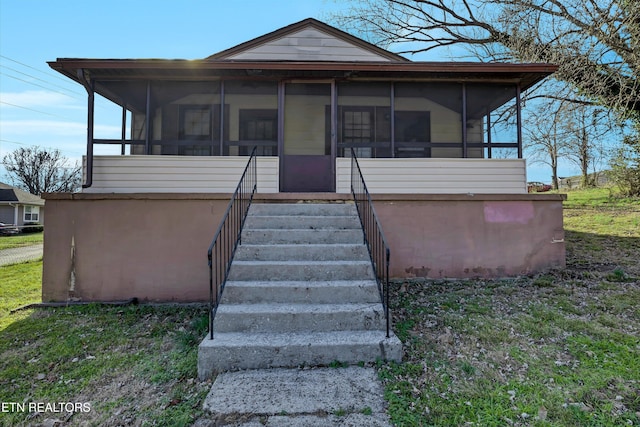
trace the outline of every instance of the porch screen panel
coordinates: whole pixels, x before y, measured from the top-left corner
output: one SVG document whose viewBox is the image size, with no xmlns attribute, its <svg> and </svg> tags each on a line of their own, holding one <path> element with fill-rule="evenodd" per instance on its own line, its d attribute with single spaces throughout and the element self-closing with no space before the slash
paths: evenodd
<svg viewBox="0 0 640 427">
<path fill-rule="evenodd" d="M 225 81 L 225 93 L 224 100 L 227 111 L 228 137 L 224 142 L 224 155 L 249 155 L 253 147 L 257 145 L 257 154 L 263 156 L 278 156 L 278 91 L 277 82 L 269 82 L 250 80 L 243 81 Z"/>
<path fill-rule="evenodd" d="M 518 149 L 516 95 L 516 84 L 500 84 L 474 83 L 467 85 L 467 136 L 469 157 L 504 158 L 518 158 Z"/>
<path fill-rule="evenodd" d="M 338 157 L 350 157 L 350 148 L 354 148 L 357 156 L 370 158 L 375 157 L 391 157 L 391 124 L 390 119 L 391 107 L 391 87 L 389 83 L 367 82 L 345 82 L 337 84 L 338 100 L 338 107 L 337 127 L 338 133 Z"/>
<path fill-rule="evenodd" d="M 326 83 L 288 83 L 285 88 L 284 137 L 284 155 L 331 155 L 330 122 L 331 86 Z"/>
<path fill-rule="evenodd" d="M 131 126 L 125 127 L 125 139 L 122 138 L 122 106 L 109 100 L 95 92 L 94 105 L 98 108 L 94 108 L 94 118 L 93 139 L 98 142 L 94 147 L 94 154 L 99 155 L 117 155 L 121 154 L 121 145 L 116 143 L 119 139 L 124 145 L 131 145 Z M 132 92 L 132 96 L 141 95 L 144 97 L 146 90 L 146 85 L 136 87 L 136 84 L 121 82 L 109 82 L 99 81 L 95 83 L 96 89 L 113 88 L 124 88 Z M 145 117 L 143 109 L 138 117 L 139 123 L 144 123 Z M 127 112 L 127 123 L 131 124 L 131 114 Z M 109 123 L 111 126 L 98 126 L 102 123 Z M 145 140 L 144 132 L 140 139 Z M 106 144 L 102 142 L 110 141 Z"/>
<path fill-rule="evenodd" d="M 151 89 L 152 130 L 152 153 L 167 155 L 204 156 L 220 155 L 220 83 L 216 81 L 194 82 L 181 82 L 165 81 L 153 83 Z"/>
<path fill-rule="evenodd" d="M 96 89 L 107 91 L 117 94 L 126 94 L 115 103 L 111 103 L 104 108 L 94 108 L 94 123 L 120 123 L 120 127 L 108 127 L 114 129 L 107 133 L 102 133 L 102 127 L 94 127 L 94 140 L 106 139 L 110 141 L 109 145 L 101 144 L 94 146 L 95 154 L 121 154 L 121 145 L 114 142 L 121 140 L 129 149 L 129 154 L 145 154 L 146 126 L 146 100 L 147 86 L 146 81 L 127 81 L 109 80 L 109 81 L 95 81 Z M 125 109 L 126 122 L 122 121 L 123 104 Z M 96 102 L 102 97 L 96 94 Z M 121 138 L 124 133 L 124 139 Z"/>
<path fill-rule="evenodd" d="M 459 158 L 463 157 L 461 120 L 462 114 L 462 85 L 453 83 L 409 82 L 395 83 L 394 101 L 395 119 L 394 145 L 396 157 L 438 157 Z"/>
</svg>

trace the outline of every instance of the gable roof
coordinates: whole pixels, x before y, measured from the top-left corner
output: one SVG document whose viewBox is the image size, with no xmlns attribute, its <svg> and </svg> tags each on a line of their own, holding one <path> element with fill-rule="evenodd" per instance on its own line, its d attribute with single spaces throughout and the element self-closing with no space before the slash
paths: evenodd
<svg viewBox="0 0 640 427">
<path fill-rule="evenodd" d="M 45 202 L 42 198 L 17 188 L 4 183 L 0 182 L 0 203 L 5 202 L 17 203 L 21 204 L 43 206 Z"/>
<path fill-rule="evenodd" d="M 411 62 L 406 58 L 378 47 L 361 39 L 313 18 L 308 18 L 207 57 L 204 61 L 222 61 L 226 60 L 245 61 L 267 60 L 272 61 L 294 61 L 298 60 L 350 62 L 368 61 L 373 62 Z"/>
<path fill-rule="evenodd" d="M 48 63 L 51 68 L 86 87 L 89 80 L 93 80 L 95 92 L 118 104 L 134 111 L 145 111 L 147 100 L 147 81 L 206 81 L 238 78 L 275 80 L 296 79 L 385 80 L 389 81 L 402 80 L 473 82 L 507 82 L 519 84 L 522 92 L 559 69 L 556 65 L 548 64 L 481 63 L 457 62 L 425 62 L 411 61 L 317 20 L 308 18 L 202 59 L 196 60 L 170 59 L 111 59 L 59 58 Z"/>
</svg>

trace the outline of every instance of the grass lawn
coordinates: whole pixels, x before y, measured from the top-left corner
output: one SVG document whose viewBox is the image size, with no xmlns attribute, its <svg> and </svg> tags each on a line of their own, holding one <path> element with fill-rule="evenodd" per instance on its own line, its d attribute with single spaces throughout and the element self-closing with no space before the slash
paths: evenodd
<svg viewBox="0 0 640 427">
<path fill-rule="evenodd" d="M 200 416 L 202 403 L 210 387 L 208 382 L 201 383 L 196 380 L 197 345 L 208 327 L 205 307 L 155 307 L 145 306 L 107 307 L 95 305 L 68 308 L 27 310 L 11 314 L 9 310 L 31 303 L 40 301 L 42 261 L 0 267 L 0 402 L 77 402 L 90 404 L 90 412 L 63 413 L 35 416 L 20 412 L 0 413 L 0 425 L 39 425 L 46 418 L 68 421 L 68 425 L 162 425 L 171 426 L 190 425 Z"/>
<path fill-rule="evenodd" d="M 0 250 L 31 245 L 41 243 L 43 242 L 43 231 L 38 233 L 22 234 L 7 236 L 0 236 Z"/>
<path fill-rule="evenodd" d="M 615 192 L 605 188 L 576 191 L 569 192 L 564 207 L 564 221 L 567 245 L 567 260 L 570 267 L 600 271 L 613 268 L 635 276 L 640 276 L 640 212 L 640 200 L 615 197 Z"/>
<path fill-rule="evenodd" d="M 405 363 L 380 365 L 379 373 L 384 382 L 391 420 L 398 426 L 451 425 L 508 426 L 607 426 L 640 425 L 640 241 L 640 200 L 611 198 L 608 189 L 569 192 L 565 208 L 565 223 L 568 269 L 530 277 L 496 281 L 416 281 L 395 283 L 392 292 L 395 331 L 404 343 Z"/>
<path fill-rule="evenodd" d="M 607 426 L 640 425 L 640 294 L 638 201 L 610 199 L 607 190 L 569 193 L 565 211 L 568 269 L 534 276 L 492 281 L 397 281 L 392 286 L 392 309 L 395 331 L 404 343 L 404 363 L 378 365 L 393 423 L 399 426 Z M 59 309 L 29 310 L 10 315 L 8 310 L 40 299 L 41 262 L 0 267 L 0 402 L 89 402 L 92 412 L 52 415 L 69 425 L 191 425 L 202 416 L 202 402 L 211 384 L 196 380 L 197 344 L 207 329 L 206 308 L 145 306 L 105 307 L 96 305 Z M 45 417 L 22 413 L 0 413 L 0 425 L 39 424 Z"/>
<path fill-rule="evenodd" d="M 30 262 L 5 266 L 0 266 L 0 333 L 10 324 L 29 316 L 32 312 L 26 311 L 9 316 L 10 311 L 18 307 L 28 304 L 41 301 L 42 260 L 35 262 Z"/>
</svg>

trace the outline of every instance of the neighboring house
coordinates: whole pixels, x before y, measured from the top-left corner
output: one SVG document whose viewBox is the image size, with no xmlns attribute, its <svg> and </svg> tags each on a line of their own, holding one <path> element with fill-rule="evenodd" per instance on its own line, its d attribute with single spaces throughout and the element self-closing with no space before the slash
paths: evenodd
<svg viewBox="0 0 640 427">
<path fill-rule="evenodd" d="M 0 182 L 0 222 L 7 224 L 13 224 L 18 226 L 22 226 L 33 223 L 44 224 L 44 207 L 45 203 L 44 199 L 17 188 L 4 183 Z"/>
<path fill-rule="evenodd" d="M 311 18 L 307 19 L 200 60 L 122 59 L 59 59 L 48 64 L 55 70 L 84 86 L 88 94 L 89 121 L 82 194 L 47 194 L 49 219 L 55 214 L 56 226 L 46 231 L 56 238 L 45 239 L 44 299 L 66 299 L 71 294 L 86 299 L 111 299 L 132 296 L 153 299 L 197 300 L 206 298 L 206 270 L 201 268 L 202 257 L 246 163 L 251 147 L 258 146 L 258 201 L 271 202 L 286 200 L 348 200 L 350 188 L 350 148 L 354 148 L 392 249 L 392 275 L 397 276 L 459 277 L 516 275 L 565 264 L 561 195 L 527 195 L 526 163 L 522 156 L 520 94 L 557 70 L 552 64 L 413 62 Z M 109 139 L 94 138 L 94 98 L 97 93 L 122 108 L 121 134 Z M 94 147 L 99 144 L 119 147 L 120 155 L 94 155 Z M 503 112 L 510 110 L 514 119 L 505 123 Z"/>
</svg>

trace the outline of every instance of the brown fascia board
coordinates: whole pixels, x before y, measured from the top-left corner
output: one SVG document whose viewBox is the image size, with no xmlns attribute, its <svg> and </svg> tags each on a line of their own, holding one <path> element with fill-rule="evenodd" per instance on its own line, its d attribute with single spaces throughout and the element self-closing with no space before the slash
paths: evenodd
<svg viewBox="0 0 640 427">
<path fill-rule="evenodd" d="M 106 69 L 159 70 L 210 70 L 221 69 L 256 70 L 260 69 L 271 70 L 296 70 L 341 71 L 345 70 L 362 71 L 392 71 L 396 72 L 409 71 L 429 73 L 540 73 L 551 74 L 559 69 L 557 65 L 544 63 L 492 63 L 470 62 L 410 62 L 402 63 L 357 61 L 349 62 L 319 61 L 244 61 L 222 60 L 213 61 L 199 60 L 165 59 L 94 59 L 72 58 L 58 58 L 57 60 L 48 62 L 49 66 L 53 69 L 60 72 L 82 69 L 89 70 Z"/>
<path fill-rule="evenodd" d="M 338 29 L 325 23 L 312 18 L 306 19 L 271 32 L 217 53 L 205 58 L 206 61 L 223 60 L 230 56 L 274 40 L 278 39 L 307 27 L 313 27 L 318 30 L 329 34 L 370 51 L 376 54 L 397 62 L 411 62 L 410 60 L 399 55 L 381 48 L 360 38 L 354 36 L 344 31 Z"/>
<path fill-rule="evenodd" d="M 108 72 L 120 71 L 116 77 L 119 79 L 126 78 L 126 70 L 141 72 L 134 77 L 143 79 L 145 71 L 151 75 L 153 71 L 174 72 L 176 77 L 196 78 L 210 76 L 209 72 L 217 70 L 245 71 L 249 70 L 294 71 L 324 71 L 394 73 L 414 73 L 421 74 L 420 78 L 426 78 L 451 74 L 451 79 L 466 79 L 472 77 L 493 78 L 497 80 L 509 74 L 515 79 L 524 80 L 528 74 L 527 83 L 523 90 L 557 71 L 558 65 L 546 64 L 482 63 L 478 62 L 378 62 L 284 61 L 181 60 L 143 59 L 94 59 L 60 58 L 56 61 L 49 62 L 49 67 L 80 83 L 77 70 L 82 68 L 98 78 L 109 78 Z"/>
</svg>

